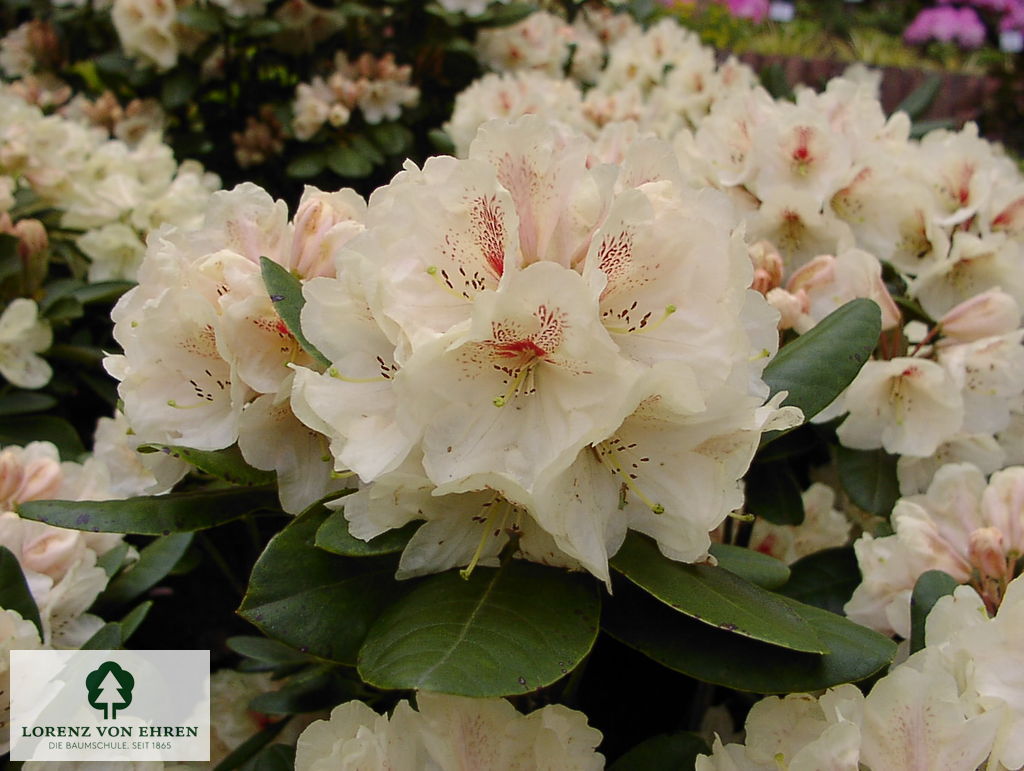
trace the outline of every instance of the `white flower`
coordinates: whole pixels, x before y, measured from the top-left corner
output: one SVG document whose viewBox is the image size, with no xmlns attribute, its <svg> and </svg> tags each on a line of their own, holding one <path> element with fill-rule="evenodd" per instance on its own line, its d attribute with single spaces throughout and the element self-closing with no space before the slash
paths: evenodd
<svg viewBox="0 0 1024 771">
<path fill-rule="evenodd" d="M 998 607 L 1008 584 L 1016 572 L 1015 557 L 1024 551 L 1024 517 L 1019 502 L 1024 492 L 1024 468 L 1016 467 L 996 472 L 987 484 L 981 472 L 969 464 L 952 464 L 939 468 L 926 494 L 903 498 L 897 502 L 892 515 L 894 535 L 874 539 L 866 534 L 854 544 L 863 579 L 844 610 L 850 618 L 885 633 L 895 632 L 907 638 L 910 631 L 910 595 L 918 577 L 927 570 L 942 570 L 961 583 L 971 583 L 992 609 Z"/>
<path fill-rule="evenodd" d="M 23 619 L 19 613 L 12 610 L 0 609 L 0 752 L 8 753 L 10 743 L 9 729 L 10 709 L 10 650 L 35 650 L 48 647 L 43 645 L 36 627 L 31 621 Z"/>
<path fill-rule="evenodd" d="M 296 755 L 296 771 L 435 768 L 444 771 L 472 768 L 587 771 L 603 768 L 604 758 L 594 750 L 602 735 L 587 725 L 584 714 L 558 705 L 550 705 L 523 716 L 506 701 L 497 699 L 472 699 L 421 692 L 417 695 L 418 712 L 405 701 L 400 702 L 390 717 L 379 715 L 362 702 L 350 701 L 333 709 L 329 721 L 316 721 L 299 736 Z"/>
<path fill-rule="evenodd" d="M 53 372 L 48 363 L 36 354 L 47 350 L 52 342 L 52 332 L 48 323 L 38 317 L 38 308 L 33 300 L 18 298 L 10 302 L 0 318 L 0 372 L 11 384 L 24 388 L 40 388 L 50 381 Z"/>
<path fill-rule="evenodd" d="M 477 37 L 476 48 L 481 63 L 495 71 L 504 72 L 526 69 L 538 70 L 552 77 L 562 76 L 563 66 L 569 54 L 570 29 L 564 20 L 553 14 L 543 11 L 536 11 L 514 25 L 492 29 L 482 29 Z"/>
<path fill-rule="evenodd" d="M 88 231 L 78 238 L 76 243 L 85 255 L 90 258 L 89 280 L 94 282 L 134 278 L 139 263 L 145 253 L 145 246 L 136 231 L 123 223 L 116 222 Z"/>
<path fill-rule="evenodd" d="M 188 471 L 189 465 L 165 452 L 141 453 L 136 450 L 142 443 L 130 427 L 122 412 L 116 412 L 113 418 L 100 418 L 96 427 L 94 445 L 94 457 L 108 469 L 111 481 L 110 492 L 114 498 L 128 498 L 136 496 L 160 494 L 169 491 Z"/>
<path fill-rule="evenodd" d="M 842 546 L 847 543 L 852 525 L 843 514 L 835 509 L 835 492 L 829 486 L 819 483 L 815 483 L 802 494 L 805 518 L 801 525 L 775 525 L 760 517 L 754 522 L 750 537 L 750 547 L 790 564 L 805 556 L 827 548 Z"/>
<path fill-rule="evenodd" d="M 845 407 L 850 414 L 837 430 L 841 444 L 856 449 L 871 449 L 882 447 L 891 453 L 925 456 L 931 455 L 940 445 L 958 432 L 963 422 L 964 408 L 957 384 L 940 365 L 928 360 L 904 357 L 883 361 L 868 361 L 845 392 Z"/>
<path fill-rule="evenodd" d="M 145 62 L 154 64 L 161 70 L 168 70 L 176 64 L 178 55 L 178 43 L 174 31 L 177 9 L 176 3 L 169 0 L 114 0 L 110 16 L 126 54 L 142 57 Z"/>
</svg>

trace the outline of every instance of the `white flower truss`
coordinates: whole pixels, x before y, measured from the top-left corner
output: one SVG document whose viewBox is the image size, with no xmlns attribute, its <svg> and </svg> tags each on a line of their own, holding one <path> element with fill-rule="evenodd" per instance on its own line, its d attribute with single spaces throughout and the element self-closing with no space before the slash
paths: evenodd
<svg viewBox="0 0 1024 771">
<path fill-rule="evenodd" d="M 330 437 L 337 470 L 353 469 L 367 486 L 345 508 L 353 533 L 365 539 L 416 518 L 428 520 L 404 552 L 402 572 L 409 575 L 492 559 L 512 532 L 520 531 L 522 555 L 543 562 L 584 567 L 607 582 L 607 562 L 630 528 L 647 533 L 674 559 L 696 561 L 707 557 L 710 531 L 743 502 L 738 486 L 764 430 L 800 419 L 797 411 L 764 404 L 769 393 L 759 374 L 777 347 L 774 310 L 750 287 L 752 270 L 741 237 L 732 237 L 728 202 L 716 193 L 698 193 L 680 184 L 670 147 L 653 139 L 634 144 L 622 165 L 588 168 L 587 140 L 530 115 L 512 123 L 496 121 L 482 128 L 465 161 L 440 156 L 420 168 L 410 165 L 370 199 L 365 232 L 347 244 L 338 257 L 339 278 L 311 280 L 304 291 L 303 332 L 333 362 L 326 374 L 298 367 L 292 402 L 299 419 Z"/>
</svg>

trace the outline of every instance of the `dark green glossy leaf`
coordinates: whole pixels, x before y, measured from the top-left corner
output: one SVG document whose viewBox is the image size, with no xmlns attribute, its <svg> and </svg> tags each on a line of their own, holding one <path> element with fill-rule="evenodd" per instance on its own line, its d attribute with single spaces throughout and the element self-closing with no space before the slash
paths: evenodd
<svg viewBox="0 0 1024 771">
<path fill-rule="evenodd" d="M 951 575 L 939 570 L 929 570 L 922 574 L 915 583 L 911 598 L 911 654 L 925 647 L 926 618 L 938 600 L 944 596 L 951 595 L 959 584 Z"/>
<path fill-rule="evenodd" d="M 480 25 L 486 27 L 499 27 L 512 25 L 524 19 L 536 11 L 536 6 L 530 3 L 508 3 L 492 5 L 491 9 L 484 14 L 477 16 L 474 20 Z"/>
<path fill-rule="evenodd" d="M 879 307 L 872 300 L 861 298 L 849 302 L 832 313 L 805 334 L 785 345 L 764 370 L 764 379 L 774 393 L 784 390 L 790 392 L 783 404 L 799 406 L 803 411 L 805 419 L 809 420 L 830 404 L 853 380 L 876 346 L 881 326 Z"/>
<path fill-rule="evenodd" d="M 26 391 L 16 391 L 0 396 L 0 417 L 45 411 L 57 406 L 57 400 L 49 394 Z"/>
<path fill-rule="evenodd" d="M 711 753 L 710 749 L 702 738 L 696 734 L 688 732 L 677 732 L 655 736 L 642 742 L 621 756 L 609 766 L 608 771 L 663 771 L 667 769 L 694 769 L 697 756 Z"/>
<path fill-rule="evenodd" d="M 130 548 L 130 544 L 126 542 L 122 541 L 97 558 L 97 566 L 101 567 L 106 573 L 108 578 L 112 577 L 119 571 L 123 564 Z"/>
<path fill-rule="evenodd" d="M 257 733 L 247 739 L 214 767 L 213 771 L 233 771 L 252 758 L 275 739 L 287 723 L 287 720 L 280 720 L 269 724 Z"/>
<path fill-rule="evenodd" d="M 160 82 L 161 86 L 160 101 L 166 110 L 173 111 L 180 109 L 189 103 L 193 97 L 199 84 L 199 80 L 195 73 L 185 66 L 179 66 L 170 72 L 162 75 Z"/>
<path fill-rule="evenodd" d="M 601 602 L 596 583 L 591 577 L 515 560 L 499 569 L 478 567 L 466 581 L 455 571 L 429 577 L 381 615 L 372 628 L 359 655 L 358 670 L 364 681 L 376 687 L 388 689 L 418 689 L 482 698 L 522 694 L 553 683 L 575 668 L 591 648 L 596 637 Z"/>
<path fill-rule="evenodd" d="M 196 4 L 186 6 L 177 12 L 177 21 L 184 26 L 210 33 L 218 33 L 221 28 L 219 17 L 212 7 Z"/>
<path fill-rule="evenodd" d="M 800 525 L 804 519 L 804 509 L 800 485 L 788 464 L 784 462 L 753 464 L 746 477 L 746 511 L 777 525 Z"/>
<path fill-rule="evenodd" d="M 0 281 L 2 281 L 22 273 L 22 263 L 18 251 L 19 239 L 15 236 L 4 233 L 0 233 Z"/>
<path fill-rule="evenodd" d="M 330 669 L 318 667 L 295 675 L 279 688 L 259 694 L 250 701 L 249 708 L 254 711 L 266 714 L 279 715 L 311 712 L 330 708 L 338 704 L 336 678 Z"/>
<path fill-rule="evenodd" d="M 149 444 L 139 446 L 138 452 L 163 452 L 186 462 L 199 470 L 235 485 L 246 486 L 257 486 L 273 484 L 276 480 L 276 474 L 272 471 L 265 471 L 254 468 L 247 463 L 236 445 L 221 450 L 205 451 L 179 446 Z"/>
<path fill-rule="evenodd" d="M 121 624 L 116 622 L 112 622 L 104 625 L 91 637 L 81 646 L 81 650 L 111 650 L 120 649 L 123 645 L 123 637 Z"/>
<path fill-rule="evenodd" d="M 122 635 L 122 642 L 127 641 L 135 632 L 145 619 L 153 605 L 153 601 L 146 601 L 133 608 L 130 612 L 124 616 L 120 622 Z"/>
<path fill-rule="evenodd" d="M 22 618 L 33 623 L 42 637 L 42 626 L 38 607 L 32 596 L 17 557 L 5 547 L 0 546 L 0 608 L 14 611 L 20 614 Z"/>
<path fill-rule="evenodd" d="M 837 449 L 837 468 L 841 484 L 853 503 L 865 511 L 888 519 L 899 496 L 899 483 L 897 473 L 897 456 L 886 453 L 883 449 L 871 450 L 852 450 L 839 445 Z"/>
<path fill-rule="evenodd" d="M 347 521 L 342 511 L 334 511 L 323 523 L 317 531 L 315 545 L 319 548 L 341 556 L 360 557 L 384 555 L 402 551 L 422 522 L 412 522 L 401 528 L 384 533 L 367 542 L 356 538 L 350 534 Z"/>
<path fill-rule="evenodd" d="M 261 257 L 260 262 L 263 280 L 276 311 L 288 330 L 295 338 L 306 352 L 324 366 L 329 366 L 330 362 L 308 341 L 302 331 L 300 320 L 301 311 L 305 303 L 301 282 L 282 266 L 266 257 Z"/>
<path fill-rule="evenodd" d="M 828 651 L 809 624 L 789 608 L 781 598 L 721 568 L 676 562 L 661 555 L 653 541 L 632 532 L 610 562 L 613 568 L 671 608 L 703 623 L 742 636 L 790 649 L 809 652 L 823 652 Z"/>
<path fill-rule="evenodd" d="M 55 500 L 24 502 L 18 506 L 18 512 L 22 517 L 61 527 L 99 532 L 133 533 L 143 535 L 168 535 L 172 533 L 189 532 L 211 528 L 239 518 L 255 510 L 278 508 L 276 490 L 269 488 L 231 488 L 214 490 L 203 490 L 111 501 L 63 501 Z"/>
<path fill-rule="evenodd" d="M 428 132 L 428 137 L 432 145 L 438 154 L 454 155 L 455 150 L 454 142 L 446 132 L 441 129 L 433 129 Z"/>
<path fill-rule="evenodd" d="M 320 506 L 302 514 L 271 540 L 253 569 L 248 589 L 238 612 L 267 635 L 299 650 L 324 659 L 352 664 L 371 624 L 401 588 L 393 579 L 394 566 L 371 560 L 352 560 L 336 556 L 314 547 L 316 532 L 330 512 Z"/>
<path fill-rule="evenodd" d="M 138 561 L 116 576 L 97 599 L 98 608 L 122 605 L 135 599 L 150 589 L 166 576 L 182 557 L 192 541 L 193 533 L 175 533 L 157 539 L 141 550 Z"/>
<path fill-rule="evenodd" d="M 379 149 L 364 136 L 353 136 L 350 141 L 351 147 L 370 162 L 374 166 L 384 163 L 384 157 Z"/>
<path fill-rule="evenodd" d="M 310 657 L 287 645 L 278 641 L 263 637 L 249 636 L 236 636 L 227 639 L 226 644 L 233 651 L 248 658 L 276 666 L 306 663 L 310 662 Z"/>
<path fill-rule="evenodd" d="M 842 683 L 859 681 L 875 674 L 890 663 L 897 647 L 892 640 L 834 614 L 782 598 L 808 622 L 831 652 L 823 655 L 788 650 L 716 629 L 675 612 L 627 582 L 616 583 L 614 600 L 606 604 L 601 626 L 612 636 L 669 668 L 705 682 L 754 693 L 782 693 L 820 690 Z"/>
<path fill-rule="evenodd" d="M 946 130 L 954 129 L 956 126 L 956 121 L 946 118 L 916 121 L 911 125 L 910 136 L 911 139 L 920 139 L 932 131 L 941 129 Z"/>
<path fill-rule="evenodd" d="M 295 764 L 295 747 L 287 745 L 275 743 L 264 748 L 241 767 L 240 771 L 293 771 Z"/>
<path fill-rule="evenodd" d="M 24 445 L 34 441 L 49 441 L 57 447 L 62 460 L 77 461 L 86 451 L 79 436 L 71 424 L 65 420 L 51 415 L 28 415 L 24 416 L 14 416 L 0 420 L 0 446 L 11 444 Z"/>
<path fill-rule="evenodd" d="M 823 550 L 802 558 L 790 566 L 791 576 L 789 582 L 778 591 L 795 600 L 842 615 L 844 606 L 862 579 L 852 547 L 843 547 Z"/>
<path fill-rule="evenodd" d="M 710 548 L 710 553 L 717 559 L 719 567 L 729 571 L 754 584 L 766 589 L 775 589 L 785 584 L 790 579 L 790 569 L 785 563 L 771 556 L 747 548 L 726 544 L 713 543 Z"/>
<path fill-rule="evenodd" d="M 70 294 L 85 305 L 96 303 L 114 302 L 129 289 L 135 286 L 134 282 L 122 281 L 107 281 L 84 285 L 74 290 Z"/>
</svg>

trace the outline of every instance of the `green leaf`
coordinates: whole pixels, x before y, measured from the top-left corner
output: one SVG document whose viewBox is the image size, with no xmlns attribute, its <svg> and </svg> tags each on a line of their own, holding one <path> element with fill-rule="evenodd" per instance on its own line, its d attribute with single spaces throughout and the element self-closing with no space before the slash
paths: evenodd
<svg viewBox="0 0 1024 771">
<path fill-rule="evenodd" d="M 925 113 L 934 100 L 940 89 L 943 79 L 938 73 L 930 75 L 896 107 L 896 112 L 905 112 L 913 121 Z"/>
<path fill-rule="evenodd" d="M 247 739 L 214 767 L 213 771 L 233 771 L 258 753 L 273 741 L 287 724 L 288 720 L 281 720 L 268 724 L 261 730 Z"/>
<path fill-rule="evenodd" d="M 883 449 L 871 450 L 855 450 L 846 448 L 840 445 L 837 449 L 837 468 L 840 481 L 844 491 L 849 495 L 851 501 L 866 512 L 888 519 L 896 502 L 900 495 L 897 471 L 897 456 L 886 453 Z"/>
<path fill-rule="evenodd" d="M 746 477 L 746 511 L 778 525 L 800 525 L 804 519 L 804 509 L 800 485 L 788 463 L 782 462 L 762 463 L 752 465 Z"/>
<path fill-rule="evenodd" d="M 81 302 L 72 296 L 66 296 L 60 298 L 49 304 L 42 315 L 53 324 L 71 321 L 81 318 L 84 314 L 84 307 Z"/>
<path fill-rule="evenodd" d="M 316 532 L 330 513 L 321 505 L 299 516 L 271 540 L 253 568 L 248 589 L 238 613 L 266 634 L 301 651 L 325 659 L 352 665 L 369 628 L 384 607 L 393 599 L 399 588 L 391 578 L 395 567 L 370 560 L 352 560 L 332 555 L 314 546 Z"/>
<path fill-rule="evenodd" d="M 382 123 L 375 126 L 368 127 L 367 131 L 370 138 L 384 154 L 391 156 L 399 155 L 412 145 L 413 136 L 410 130 L 400 123 Z"/>
<path fill-rule="evenodd" d="M 71 292 L 72 296 L 84 305 L 96 303 L 105 303 L 114 302 L 129 289 L 135 286 L 135 282 L 123 281 L 104 281 L 85 285 L 75 289 Z"/>
<path fill-rule="evenodd" d="M 811 627 L 797 614 L 790 610 L 781 598 L 723 569 L 707 565 L 693 565 L 674 561 L 662 556 L 653 540 L 632 532 L 610 562 L 611 566 L 635 584 L 678 612 L 706 624 L 742 636 L 794 650 L 819 653 L 827 651 Z"/>
<path fill-rule="evenodd" d="M 358 671 L 363 680 L 376 687 L 388 689 L 418 689 L 482 698 L 522 694 L 553 683 L 575 668 L 591 649 L 596 638 L 600 605 L 598 589 L 592 577 L 516 560 L 498 569 L 477 567 L 468 580 L 463 580 L 457 570 L 426 578 L 413 591 L 385 611 L 371 629 L 359 654 Z"/>
<path fill-rule="evenodd" d="M 241 767 L 241 771 L 293 771 L 295 764 L 295 747 L 283 744 L 275 743 L 266 747 Z"/>
<path fill-rule="evenodd" d="M 138 452 L 162 452 L 184 461 L 202 472 L 239 486 L 257 486 L 273 484 L 276 480 L 276 474 L 272 471 L 265 471 L 254 468 L 247 463 L 236 445 L 220 450 L 210 451 L 198 450 L 181 446 L 148 444 L 139 446 Z"/>
<path fill-rule="evenodd" d="M 384 163 L 384 157 L 378 148 L 365 137 L 357 135 L 352 137 L 350 141 L 352 149 L 353 149 L 369 161 L 374 166 Z"/>
<path fill-rule="evenodd" d="M 501 5 L 493 5 L 490 10 L 474 19 L 480 27 L 499 27 L 512 25 L 528 17 L 537 10 L 535 5 L 530 3 L 510 3 Z"/>
<path fill-rule="evenodd" d="M 33 623 L 39 632 L 41 639 L 43 634 L 39 611 L 38 607 L 32 596 L 17 557 L 6 547 L 0 545 L 0 608 L 14 611 L 20 614 L 22 618 Z"/>
<path fill-rule="evenodd" d="M 10 234 L 0 233 L 0 282 L 22 273 L 23 265 L 18 250 L 19 238 Z"/>
<path fill-rule="evenodd" d="M 184 26 L 190 27 L 207 33 L 217 33 L 221 31 L 221 25 L 218 15 L 211 7 L 197 4 L 193 4 L 180 9 L 177 14 L 177 21 Z"/>
<path fill-rule="evenodd" d="M 804 557 L 790 566 L 791 576 L 789 582 L 778 591 L 795 600 L 841 615 L 854 590 L 861 582 L 860 570 L 852 547 L 826 549 Z"/>
<path fill-rule="evenodd" d="M 330 366 L 330 362 L 308 340 L 302 332 L 300 321 L 301 311 L 305 303 L 301 282 L 282 266 L 266 257 L 261 257 L 260 262 L 263 280 L 276 311 L 288 330 L 307 353 L 324 366 Z"/>
<path fill-rule="evenodd" d="M 728 544 L 711 543 L 710 554 L 717 559 L 719 567 L 729 571 L 754 584 L 766 589 L 775 589 L 785 584 L 790 579 L 790 569 L 785 563 L 769 555 L 758 552 L 751 549 Z"/>
<path fill-rule="evenodd" d="M 146 592 L 167 576 L 184 554 L 193 539 L 193 533 L 174 533 L 155 540 L 141 550 L 138 561 L 116 576 L 96 600 L 100 608 L 126 604 Z"/>
<path fill-rule="evenodd" d="M 941 129 L 947 130 L 956 128 L 956 122 L 950 119 L 936 119 L 932 120 L 915 121 L 911 126 L 910 135 L 910 139 L 919 139 L 933 131 Z"/>
<path fill-rule="evenodd" d="M 268 37 L 277 34 L 283 30 L 281 23 L 269 18 L 260 18 L 251 21 L 244 29 L 244 33 L 247 37 L 254 38 Z"/>
<path fill-rule="evenodd" d="M 199 78 L 187 67 L 179 66 L 170 72 L 163 74 L 160 81 L 161 87 L 160 102 L 166 110 L 173 112 L 187 105 L 193 97 L 199 84 Z"/>
<path fill-rule="evenodd" d="M 372 161 L 352 146 L 337 143 L 326 150 L 326 165 L 337 175 L 344 178 L 361 178 L 367 176 L 372 172 L 373 166 Z"/>
<path fill-rule="evenodd" d="M 926 618 L 938 600 L 943 596 L 952 595 L 959 584 L 951 575 L 939 570 L 929 570 L 919 576 L 915 584 L 911 598 L 911 638 L 910 643 L 911 653 L 917 652 L 925 647 Z"/>
<path fill-rule="evenodd" d="M 123 643 L 122 624 L 115 622 L 105 624 L 81 646 L 82 650 L 110 650 L 122 648 Z"/>
<path fill-rule="evenodd" d="M 852 381 L 873 352 L 879 337 L 881 326 L 879 307 L 872 300 L 861 298 L 847 303 L 829 315 L 808 332 L 782 347 L 778 354 L 765 368 L 763 377 L 770 387 L 772 394 L 785 390 L 790 392 L 783 404 L 799 406 L 803 411 L 806 420 L 810 420 L 832 402 Z"/>
<path fill-rule="evenodd" d="M 834 614 L 782 598 L 790 607 L 807 621 L 831 652 L 824 655 L 798 652 L 763 643 L 723 631 L 676 613 L 642 591 L 623 582 L 616 585 L 614 601 L 607 603 L 601 626 L 613 637 L 669 668 L 705 682 L 753 693 L 782 693 L 815 691 L 843 683 L 862 680 L 875 674 L 890 663 L 897 647 L 892 640 Z"/>
<path fill-rule="evenodd" d="M 250 701 L 249 708 L 254 711 L 272 715 L 281 715 L 312 712 L 333 707 L 338 703 L 336 679 L 330 669 L 319 667 L 293 676 L 289 681 L 279 688 L 259 694 Z"/>
<path fill-rule="evenodd" d="M 455 149 L 454 142 L 446 132 L 441 129 L 431 129 L 428 133 L 428 138 L 438 154 L 454 155 Z"/>
<path fill-rule="evenodd" d="M 263 637 L 251 636 L 236 636 L 227 639 L 226 643 L 229 648 L 238 654 L 253 660 L 269 664 L 275 667 L 279 666 L 308 663 L 311 659 L 306 655 L 283 643 Z"/>
<path fill-rule="evenodd" d="M 126 542 L 122 541 L 98 557 L 96 564 L 103 569 L 109 578 L 113 577 L 120 569 L 124 562 L 131 545 Z"/>
<path fill-rule="evenodd" d="M 135 632 L 144 620 L 153 606 L 153 602 L 148 600 L 133 608 L 130 612 L 124 616 L 120 622 L 122 633 L 122 641 L 127 641 Z"/>
<path fill-rule="evenodd" d="M 56 445 L 62 460 L 77 461 L 86 451 L 84 445 L 72 425 L 65 420 L 51 415 L 32 415 L 30 416 L 16 416 L 4 419 L 0 427 L 0 445 L 16 444 L 25 445 L 33 441 L 48 441 Z"/>
<path fill-rule="evenodd" d="M 144 535 L 164 535 L 208 529 L 239 518 L 250 512 L 261 509 L 278 510 L 276 490 L 272 488 L 230 488 L 225 489 L 193 491 L 110 501 L 69 501 L 51 500 L 26 502 L 19 505 L 16 510 L 22 517 L 61 527 L 98 532 L 130 533 Z"/>
<path fill-rule="evenodd" d="M 621 756 L 609 767 L 607 771 L 662 771 L 666 769 L 694 769 L 697 755 L 712 753 L 710 749 L 702 738 L 696 734 L 688 732 L 676 732 L 655 736 L 642 742 Z"/>
<path fill-rule="evenodd" d="M 325 520 L 316 533 L 315 545 L 319 548 L 340 556 L 360 557 L 384 555 L 402 551 L 414 533 L 423 522 L 418 521 L 410 523 L 401 528 L 389 531 L 378 536 L 367 542 L 356 538 L 350 534 L 347 521 L 342 511 L 335 511 Z"/>
<path fill-rule="evenodd" d="M 0 417 L 45 411 L 56 406 L 58 402 L 54 397 L 48 394 L 28 391 L 14 391 L 0 397 Z"/>
<path fill-rule="evenodd" d="M 299 179 L 307 179 L 315 176 L 319 174 L 324 170 L 326 163 L 326 158 L 324 152 L 320 149 L 318 149 L 301 154 L 289 163 L 286 168 L 285 172 L 288 177 Z"/>
</svg>

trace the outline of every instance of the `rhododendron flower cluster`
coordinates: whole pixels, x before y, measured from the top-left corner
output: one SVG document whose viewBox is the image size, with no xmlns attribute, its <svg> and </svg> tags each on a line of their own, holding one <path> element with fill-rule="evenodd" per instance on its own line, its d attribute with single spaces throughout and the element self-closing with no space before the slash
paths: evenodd
<svg viewBox="0 0 1024 771">
<path fill-rule="evenodd" d="M 422 692 L 416 694 L 416 710 L 406 701 L 401 701 L 390 716 L 380 715 L 362 702 L 351 701 L 334 708 L 328 720 L 315 721 L 298 739 L 295 764 L 296 771 L 353 771 L 364 768 L 434 768 L 444 771 L 472 768 L 570 769 L 574 771 L 595 771 L 604 767 L 604 758 L 596 749 L 602 734 L 588 725 L 585 714 L 559 705 L 549 705 L 523 716 L 508 702 L 500 699 L 472 699 Z"/>
<path fill-rule="evenodd" d="M 1000 611 L 990 618 L 982 598 L 970 587 L 958 587 L 953 596 L 940 598 L 927 618 L 925 647 L 877 681 L 866 696 L 854 685 L 840 685 L 817 697 L 807 693 L 767 698 L 754 705 L 747 718 L 745 743 L 724 745 L 716 737 L 713 755 L 697 758 L 697 771 L 772 771 L 779 768 L 852 769 L 941 768 L 953 771 L 973 771 L 978 768 L 1017 769 L 1024 765 L 1024 686 L 1019 631 L 1024 620 L 1024 578 L 1010 582 Z"/>
<path fill-rule="evenodd" d="M 288 405 L 292 376 L 289 366 L 310 361 L 277 314 L 261 276 L 259 258 L 266 257 L 304 279 L 333 274 L 332 253 L 360 230 L 364 201 L 350 189 L 330 194 L 308 187 L 292 222 L 283 201 L 275 201 L 257 186 L 248 183 L 213 195 L 201 226 L 192 230 L 166 228 L 153 236 L 139 273 L 139 285 L 124 295 L 113 310 L 114 334 L 125 354 L 108 357 L 105 367 L 119 380 L 125 415 L 137 441 L 212 450 L 238 443 L 245 460 L 257 468 L 277 471 L 282 503 L 288 511 L 299 511 L 335 487 L 322 438 L 295 420 Z"/>
<path fill-rule="evenodd" d="M 607 561 L 631 528 L 649 534 L 671 558 L 693 562 L 707 557 L 710 531 L 743 502 L 738 485 L 764 430 L 798 422 L 799 410 L 764 404 L 768 393 L 759 375 L 778 345 L 773 312 L 760 294 L 750 290 L 751 268 L 742 239 L 731 234 L 728 200 L 713 192 L 700 194 L 681 185 L 669 145 L 654 141 L 636 143 L 620 167 L 588 167 L 587 141 L 535 117 L 509 123 L 497 121 L 482 128 L 465 161 L 442 157 L 408 168 L 370 198 L 365 229 L 337 255 L 338 276 L 308 282 L 302 330 L 333 364 L 325 373 L 297 367 L 292 407 L 303 422 L 329 436 L 337 470 L 353 469 L 366 486 L 342 502 L 353 535 L 366 539 L 415 519 L 427 519 L 405 549 L 398 574 L 415 575 L 460 565 L 491 564 L 513 533 L 522 557 L 552 564 L 582 567 L 608 581 Z"/>
<path fill-rule="evenodd" d="M 419 89 L 409 84 L 412 69 L 407 65 L 397 65 L 390 54 L 377 59 L 366 52 L 353 62 L 349 61 L 345 53 L 339 51 L 335 57 L 335 70 L 326 78 L 315 76 L 311 82 L 297 85 L 294 109 L 293 129 L 298 140 L 309 140 L 326 124 L 338 129 L 348 123 L 353 110 L 359 108 L 366 123 L 377 124 L 384 120 L 398 120 L 403 108 L 416 106 L 420 97 Z"/>
<path fill-rule="evenodd" d="M 76 246 L 90 259 L 89 280 L 132 279 L 145 250 L 144 239 L 148 233 L 165 224 L 189 227 L 199 224 L 208 197 L 220 181 L 193 162 L 177 163 L 157 132 L 146 133 L 134 146 L 107 138 L 107 132 L 59 115 L 46 115 L 5 88 L 0 90 L 0 189 L 28 191 L 36 198 L 61 212 L 60 227 L 81 233 L 75 239 Z M 0 205 L 5 210 L 13 209 L 13 198 L 4 203 L 0 195 Z"/>
<path fill-rule="evenodd" d="M 995 472 L 987 482 L 979 468 L 966 463 L 944 465 L 936 473 L 926 493 L 901 498 L 892 514 L 893 535 L 875 538 L 866 533 L 854 544 L 863 580 L 844 609 L 850 618 L 884 633 L 910 636 L 911 593 L 919 576 L 929 570 L 941 570 L 963 584 L 972 585 L 991 611 L 999 607 L 1008 585 L 1019 571 L 1017 562 L 1024 549 L 1024 468 L 1017 466 Z"/>
</svg>

